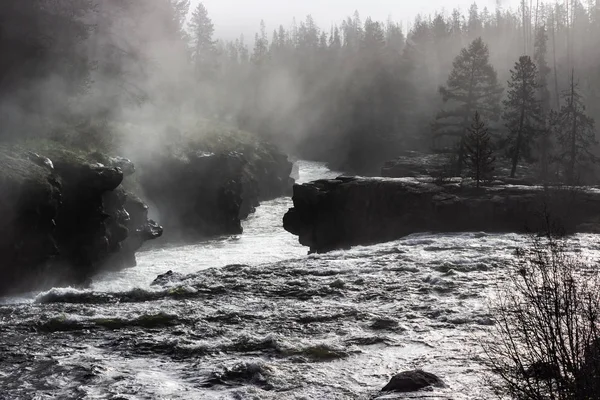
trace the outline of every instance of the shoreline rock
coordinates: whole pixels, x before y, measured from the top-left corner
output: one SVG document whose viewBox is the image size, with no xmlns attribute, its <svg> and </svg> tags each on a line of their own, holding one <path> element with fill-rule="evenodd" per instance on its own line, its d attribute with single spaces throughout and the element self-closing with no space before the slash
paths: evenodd
<svg viewBox="0 0 600 400">
<path fill-rule="evenodd" d="M 121 186 L 124 175 L 120 168 L 100 164 L 63 149 L 51 149 L 41 155 L 16 148 L 1 148 L 0 153 L 0 162 L 4 168 L 0 169 L 0 212 L 4 217 L 0 223 L 0 278 L 0 296 L 63 284 L 82 284 L 95 274 L 106 269 L 117 269 L 135 265 L 135 253 L 144 241 L 160 237 L 163 229 L 147 217 L 147 207 L 140 200 L 128 195 Z"/>
<path fill-rule="evenodd" d="M 555 225 L 566 233 L 595 231 L 600 221 L 600 190 L 592 188 L 553 188 L 546 190 L 540 186 L 500 185 L 477 189 L 457 181 L 445 184 L 436 184 L 433 179 L 340 177 L 332 180 L 321 180 L 302 185 L 295 185 L 293 198 L 294 206 L 284 217 L 284 229 L 298 237 L 301 244 L 310 247 L 310 252 L 325 252 L 360 245 L 366 245 L 390 241 L 413 233 L 426 232 L 466 232 L 470 231 L 501 232 L 544 232 L 548 230 L 547 215 Z"/>
<path fill-rule="evenodd" d="M 194 242 L 216 236 L 241 234 L 243 230 L 241 222 L 256 210 L 260 202 L 291 194 L 294 181 L 290 176 L 293 166 L 287 156 L 271 145 L 253 139 L 246 133 L 238 133 L 229 137 L 226 144 L 191 143 L 184 150 L 182 144 L 171 149 L 162 149 L 155 154 L 141 160 L 138 181 L 141 190 L 152 205 L 167 233 L 163 238 L 164 241 Z"/>
</svg>

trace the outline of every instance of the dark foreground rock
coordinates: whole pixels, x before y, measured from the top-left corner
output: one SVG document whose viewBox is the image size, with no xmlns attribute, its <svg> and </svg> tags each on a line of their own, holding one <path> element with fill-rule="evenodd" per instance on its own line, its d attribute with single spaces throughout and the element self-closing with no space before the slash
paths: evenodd
<svg viewBox="0 0 600 400">
<path fill-rule="evenodd" d="M 444 387 L 446 386 L 440 378 L 433 374 L 420 370 L 413 370 L 400 373 L 393 377 L 387 385 L 381 390 L 384 392 L 401 392 L 401 393 L 418 391 L 430 387 Z"/>
<path fill-rule="evenodd" d="M 423 232 L 448 232 L 471 231 L 502 232 L 547 232 L 549 215 L 553 227 L 566 233 L 597 231 L 600 220 L 600 190 L 592 188 L 579 189 L 565 188 L 545 189 L 537 186 L 501 185 L 478 189 L 471 186 L 462 186 L 460 181 L 444 184 L 435 184 L 432 180 L 422 181 L 411 178 L 396 179 L 340 177 L 334 180 L 322 180 L 302 185 L 295 185 L 293 197 L 294 207 L 284 216 L 284 228 L 299 237 L 300 243 L 311 248 L 311 252 L 322 252 L 354 246 L 390 241 L 412 233 Z"/>
<path fill-rule="evenodd" d="M 162 228 L 147 218 L 147 206 L 138 199 L 127 194 L 121 186 L 124 176 L 120 168 L 91 161 L 68 151 L 53 149 L 44 154 L 16 149 L 1 148 L 0 153 L 0 258 L 0 296 L 35 288 L 65 283 L 83 283 L 98 271 L 108 268 L 120 268 L 135 265 L 135 253 L 144 242 L 162 235 Z"/>
</svg>

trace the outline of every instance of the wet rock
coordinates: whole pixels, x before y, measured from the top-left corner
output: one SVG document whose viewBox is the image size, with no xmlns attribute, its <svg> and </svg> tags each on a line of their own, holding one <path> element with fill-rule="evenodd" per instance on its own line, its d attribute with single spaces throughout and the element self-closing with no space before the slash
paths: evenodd
<svg viewBox="0 0 600 400">
<path fill-rule="evenodd" d="M 151 285 L 154 286 L 164 286 L 172 283 L 181 281 L 183 277 L 183 275 L 178 273 L 174 273 L 173 271 L 169 270 L 169 271 L 163 274 L 157 276 L 154 280 Z"/>
<path fill-rule="evenodd" d="M 166 154 L 144 160 L 140 168 L 140 182 L 146 196 L 157 209 L 161 222 L 169 234 L 167 239 L 190 241 L 221 235 L 238 234 L 242 232 L 241 221 L 254 212 L 260 201 L 278 197 L 290 193 L 293 182 L 289 177 L 292 166 L 285 155 L 275 149 L 264 145 L 259 155 L 257 150 L 241 148 L 242 151 L 214 152 L 192 149 L 180 153 Z"/>
<path fill-rule="evenodd" d="M 133 175 L 136 171 L 134 163 L 130 160 L 126 158 L 117 156 L 110 156 L 97 152 L 93 152 L 95 153 L 90 154 L 90 158 L 96 161 L 100 164 L 107 167 L 116 168 L 120 169 L 125 177 Z"/>
<path fill-rule="evenodd" d="M 477 189 L 472 186 L 462 186 L 456 183 L 442 184 L 410 178 L 389 179 L 381 178 L 340 177 L 332 180 L 322 180 L 294 186 L 294 207 L 284 216 L 284 229 L 298 236 L 301 244 L 310 247 L 311 252 L 324 252 L 359 245 L 366 245 L 394 240 L 412 233 L 427 232 L 546 232 L 548 228 L 546 213 L 551 217 L 553 225 L 565 233 L 580 232 L 593 221 L 600 221 L 600 191 L 590 188 L 571 189 L 505 185 Z"/>
<path fill-rule="evenodd" d="M 101 165 L 62 148 L 49 149 L 48 153 L 27 151 L 16 148 L 1 148 L 0 154 L 0 213 L 5 216 L 0 222 L 0 295 L 63 284 L 84 284 L 96 273 L 103 269 L 135 265 L 135 251 L 143 241 L 161 235 L 162 229 L 147 219 L 147 215 L 131 217 L 135 212 L 128 209 L 128 195 L 120 186 L 124 176 L 120 169 Z M 152 231 L 135 240 L 137 229 Z M 138 244 L 131 246 L 129 242 L 136 240 Z M 117 254 L 121 260 L 114 264 Z M 152 229 L 144 229 L 147 224 Z"/>
<path fill-rule="evenodd" d="M 393 330 L 398 329 L 399 325 L 398 321 L 395 320 L 390 318 L 377 318 L 370 326 L 372 329 L 377 330 Z"/>
<path fill-rule="evenodd" d="M 140 182 L 148 198 L 156 207 L 163 225 L 171 238 L 195 239 L 225 234 L 241 234 L 240 210 L 243 202 L 242 172 L 247 160 L 238 153 L 220 154 L 192 151 L 182 157 L 169 156 L 155 160 L 140 167 Z"/>
<path fill-rule="evenodd" d="M 273 385 L 268 381 L 267 377 L 271 374 L 270 368 L 262 363 L 241 363 L 229 368 L 224 368 L 223 370 L 213 372 L 210 377 L 203 382 L 201 386 L 209 388 L 216 386 L 239 386 L 245 384 L 252 384 L 264 390 L 273 390 Z"/>
<path fill-rule="evenodd" d="M 52 170 L 54 169 L 54 166 L 52 162 L 49 158 L 41 156 L 38 154 L 34 152 L 27 152 L 27 155 L 30 160 L 39 166 Z"/>
<path fill-rule="evenodd" d="M 444 387 L 446 386 L 440 378 L 433 374 L 420 370 L 413 370 L 400 373 L 393 377 L 387 385 L 381 390 L 384 392 L 414 392 L 431 387 Z"/>
<path fill-rule="evenodd" d="M 331 282 L 329 286 L 332 288 L 337 289 L 344 289 L 346 285 L 346 284 L 343 280 L 339 279 L 335 280 L 336 281 Z"/>
</svg>

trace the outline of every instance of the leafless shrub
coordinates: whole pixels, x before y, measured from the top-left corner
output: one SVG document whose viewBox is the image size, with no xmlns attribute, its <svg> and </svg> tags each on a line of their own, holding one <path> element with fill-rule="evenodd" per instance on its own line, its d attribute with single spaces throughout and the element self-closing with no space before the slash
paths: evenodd
<svg viewBox="0 0 600 400">
<path fill-rule="evenodd" d="M 498 395 L 517 399 L 600 399 L 600 296 L 598 274 L 590 265 L 570 254 L 566 243 L 551 236 L 534 238 L 529 249 L 517 251 L 517 263 L 509 274 L 510 278 L 507 286 L 498 292 L 497 298 L 491 302 L 496 324 L 484 346 L 492 376 L 489 382 Z"/>
</svg>

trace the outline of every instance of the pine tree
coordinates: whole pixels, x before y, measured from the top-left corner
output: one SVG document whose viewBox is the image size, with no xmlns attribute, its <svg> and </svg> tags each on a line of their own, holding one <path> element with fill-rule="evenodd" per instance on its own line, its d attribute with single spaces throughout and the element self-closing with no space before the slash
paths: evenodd
<svg viewBox="0 0 600 400">
<path fill-rule="evenodd" d="M 471 38 L 475 38 L 481 35 L 482 29 L 482 21 L 479 15 L 478 5 L 474 2 L 469 9 L 469 18 L 467 24 L 467 28 L 468 34 Z"/>
<path fill-rule="evenodd" d="M 187 42 L 188 38 L 187 33 L 185 29 L 185 22 L 187 18 L 190 7 L 190 0 L 170 0 L 168 1 L 172 11 L 172 16 L 174 27 L 178 34 L 180 39 Z"/>
<path fill-rule="evenodd" d="M 553 112 L 551 117 L 552 125 L 556 132 L 558 143 L 560 147 L 560 152 L 559 156 L 564 164 L 567 184 L 572 185 L 576 184 L 578 168 L 590 162 L 596 162 L 596 158 L 591 152 L 591 146 L 597 144 L 595 133 L 595 121 L 586 114 L 586 109 L 577 85 L 575 82 L 574 70 L 571 75 L 570 84 L 570 88 L 562 94 L 564 103 L 559 112 Z"/>
<path fill-rule="evenodd" d="M 444 103 L 449 106 L 437 114 L 436 119 L 432 126 L 434 138 L 438 139 L 445 136 L 449 136 L 458 139 L 458 159 L 460 169 L 464 162 L 464 138 L 470 126 L 469 120 L 476 110 L 480 113 L 483 118 L 494 121 L 498 120 L 500 113 L 500 100 L 503 90 L 498 84 L 496 72 L 489 62 L 489 51 L 482 39 L 478 38 L 473 41 L 468 48 L 464 48 L 454 62 L 452 71 L 445 87 L 440 87 L 439 91 L 443 98 Z"/>
<path fill-rule="evenodd" d="M 508 154 L 512 162 L 511 177 L 515 177 L 518 163 L 522 159 L 531 159 L 531 148 L 536 135 L 543 126 L 543 120 L 541 103 L 538 97 L 539 84 L 537 68 L 529 56 L 521 56 L 511 73 L 511 78 L 508 82 L 508 88 L 507 99 L 503 102 L 505 109 L 503 116 L 508 131 L 507 146 Z"/>
<path fill-rule="evenodd" d="M 255 44 L 252 58 L 255 63 L 259 65 L 263 64 L 265 62 L 268 55 L 268 42 L 266 30 L 266 26 L 264 20 L 261 20 L 260 27 L 260 34 L 257 33 L 255 36 Z"/>
<path fill-rule="evenodd" d="M 549 113 L 551 108 L 551 97 L 548 85 L 548 78 L 551 71 L 546 59 L 547 55 L 547 47 L 548 37 L 545 26 L 542 26 L 537 29 L 534 47 L 534 60 L 538 70 L 538 97 L 542 109 L 543 117 L 543 125 L 540 130 L 539 135 L 538 145 L 540 160 L 541 177 L 542 181 L 547 182 L 549 178 L 549 172 L 551 160 L 552 144 L 552 131 L 549 127 L 548 122 Z"/>
<path fill-rule="evenodd" d="M 540 100 L 542 108 L 546 113 L 551 109 L 551 98 L 548 86 L 548 79 L 551 69 L 548 65 L 547 58 L 547 47 L 548 37 L 545 26 L 541 26 L 537 30 L 534 49 L 534 61 L 538 70 L 538 96 Z"/>
<path fill-rule="evenodd" d="M 476 181 L 477 188 L 479 188 L 481 182 L 490 180 L 494 171 L 494 163 L 496 159 L 493 154 L 490 141 L 490 136 L 484 122 L 481 119 L 479 112 L 475 112 L 473 120 L 465 140 L 465 151 L 466 149 L 465 163 L 472 176 Z"/>
<path fill-rule="evenodd" d="M 216 53 L 215 40 L 213 39 L 214 31 L 214 26 L 203 3 L 199 3 L 192 15 L 189 23 L 189 27 L 191 38 L 192 58 L 195 64 L 197 72 L 204 78 L 212 76 L 216 67 Z"/>
</svg>

